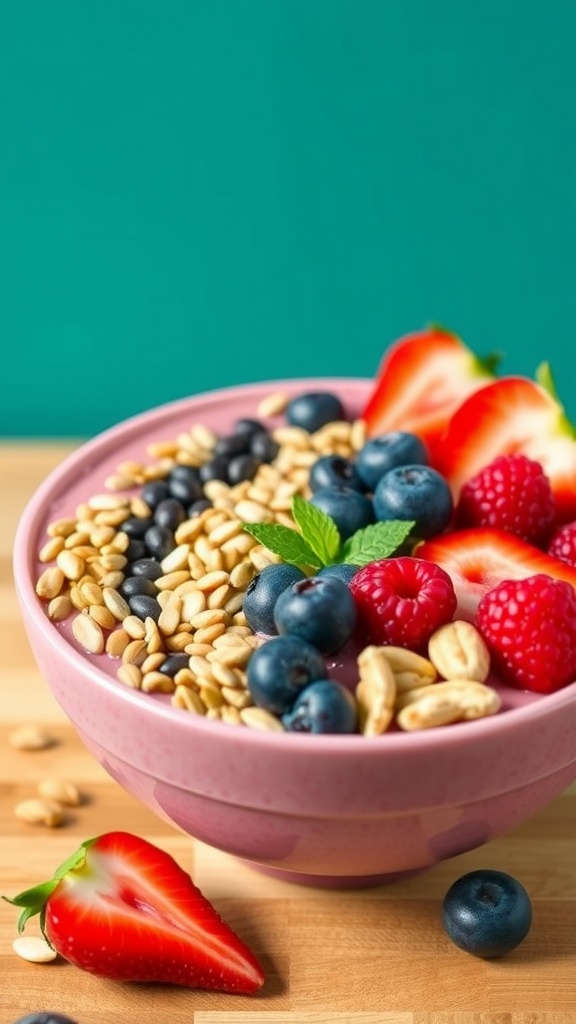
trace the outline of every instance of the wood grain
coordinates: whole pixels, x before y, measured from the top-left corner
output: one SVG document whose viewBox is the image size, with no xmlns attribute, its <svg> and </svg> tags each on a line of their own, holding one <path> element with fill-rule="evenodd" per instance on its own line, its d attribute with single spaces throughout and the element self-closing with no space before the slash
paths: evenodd
<svg viewBox="0 0 576 1024">
<path fill-rule="evenodd" d="M 47 443 L 0 446 L 0 612 L 0 893 L 11 895 L 47 877 L 83 838 L 117 827 L 129 828 L 174 854 L 224 916 L 262 958 L 268 978 L 261 994 L 254 998 L 152 986 L 121 985 L 92 977 L 61 961 L 42 966 L 23 962 L 11 950 L 16 931 L 16 911 L 0 902 L 0 1024 L 6 1024 L 34 1010 L 49 1009 L 67 1013 L 81 1024 L 246 1024 L 255 1019 L 264 1024 L 506 1024 L 576 1024 L 576 786 L 569 789 L 542 812 L 509 835 L 481 849 L 446 862 L 419 877 L 392 886 L 355 892 L 321 891 L 274 881 L 169 827 L 117 786 L 81 745 L 35 667 L 22 626 L 12 584 L 11 545 L 19 515 L 36 486 L 73 446 Z M 497 867 L 521 878 L 534 902 L 534 922 L 530 935 L 513 954 L 499 962 L 484 962 L 465 955 L 450 944 L 440 928 L 439 910 L 444 891 L 460 874 L 477 867 Z M 85 799 L 59 830 L 27 825 L 14 818 L 14 805 L 34 793 L 38 782 L 49 774 L 72 779 L 81 789 Z M 40 722 L 54 737 L 53 747 L 34 753 L 13 750 L 6 739 L 14 725 Z"/>
</svg>

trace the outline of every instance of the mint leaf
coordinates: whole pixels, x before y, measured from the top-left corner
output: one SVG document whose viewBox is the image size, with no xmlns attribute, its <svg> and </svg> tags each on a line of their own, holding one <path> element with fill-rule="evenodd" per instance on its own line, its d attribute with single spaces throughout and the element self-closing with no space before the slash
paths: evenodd
<svg viewBox="0 0 576 1024">
<path fill-rule="evenodd" d="M 415 525 L 415 521 L 393 520 L 375 523 L 357 531 L 344 543 L 341 554 L 341 560 L 360 567 L 372 561 L 391 556 L 406 539 Z"/>
<path fill-rule="evenodd" d="M 283 561 L 301 568 L 317 570 L 322 567 L 322 562 L 316 553 L 299 532 L 289 527 L 275 523 L 255 523 L 251 524 L 245 524 L 244 529 L 271 551 L 280 557 Z"/>
<path fill-rule="evenodd" d="M 296 493 L 292 500 L 292 514 L 300 530 L 303 537 L 315 554 L 321 561 L 322 566 L 328 565 L 337 559 L 341 545 L 341 538 L 335 522 L 328 514 Z"/>
</svg>

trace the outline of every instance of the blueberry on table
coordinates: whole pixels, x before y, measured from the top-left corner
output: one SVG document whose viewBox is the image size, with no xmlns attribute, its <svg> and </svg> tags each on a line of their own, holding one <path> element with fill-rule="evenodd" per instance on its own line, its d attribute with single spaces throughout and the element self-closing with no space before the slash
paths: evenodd
<svg viewBox="0 0 576 1024">
<path fill-rule="evenodd" d="M 274 635 L 278 633 L 274 620 L 274 607 L 277 600 L 284 591 L 295 582 L 306 579 L 305 575 L 298 567 L 285 563 L 278 563 L 267 566 L 251 581 L 246 590 L 243 603 L 243 611 L 249 626 L 256 633 L 263 633 L 267 635 Z"/>
<path fill-rule="evenodd" d="M 529 932 L 532 920 L 532 912 L 530 898 L 521 883 L 506 873 L 494 870 L 476 870 L 465 875 L 452 884 L 445 896 L 442 907 L 443 926 L 448 936 L 457 946 L 465 951 L 482 958 L 493 958 L 506 954 L 520 944 Z"/>
<path fill-rule="evenodd" d="M 348 689 L 341 684 L 329 679 L 321 679 L 311 683 L 302 690 L 291 708 L 282 717 L 282 721 L 287 731 L 331 734 L 338 733 L 354 733 L 357 729 L 357 707 L 354 698 Z"/>
<path fill-rule="evenodd" d="M 431 467 L 420 464 L 411 464 L 391 469 L 381 477 L 374 491 L 373 502 L 376 521 L 401 520 L 412 520 L 416 523 L 412 531 L 414 536 L 424 539 L 436 536 L 449 526 L 453 513 L 453 499 L 449 485 L 442 475 Z"/>
<path fill-rule="evenodd" d="M 335 484 L 328 487 L 323 487 L 314 492 L 309 499 L 311 504 L 319 508 L 333 519 L 338 529 L 341 539 L 345 540 L 357 531 L 373 523 L 375 518 L 374 507 L 370 497 L 348 486 Z"/>
<path fill-rule="evenodd" d="M 428 464 L 428 455 L 426 447 L 422 440 L 416 435 L 401 431 L 393 431 L 368 440 L 358 453 L 355 464 L 357 472 L 367 489 L 373 491 L 381 477 L 390 470 L 399 466 L 413 464 Z"/>
<path fill-rule="evenodd" d="M 252 654 L 247 664 L 247 678 L 248 688 L 256 704 L 275 714 L 282 714 L 289 709 L 302 689 L 309 683 L 324 676 L 326 671 L 324 660 L 319 651 L 311 645 L 294 636 L 277 636 L 267 641 Z"/>
<path fill-rule="evenodd" d="M 323 654 L 330 654 L 340 649 L 350 638 L 356 624 L 356 605 L 347 584 L 333 576 L 317 576 L 294 583 L 281 594 L 274 607 L 274 619 L 278 633 L 282 635 L 291 635 L 311 644 Z"/>
<path fill-rule="evenodd" d="M 292 426 L 298 426 L 312 433 L 329 423 L 338 420 L 342 420 L 346 418 L 343 404 L 337 396 L 329 392 L 310 392 L 291 399 L 286 408 L 286 420 Z"/>
<path fill-rule="evenodd" d="M 15 1021 L 14 1024 L 77 1024 L 77 1022 L 68 1016 L 57 1012 L 37 1012 L 28 1015 Z"/>
</svg>

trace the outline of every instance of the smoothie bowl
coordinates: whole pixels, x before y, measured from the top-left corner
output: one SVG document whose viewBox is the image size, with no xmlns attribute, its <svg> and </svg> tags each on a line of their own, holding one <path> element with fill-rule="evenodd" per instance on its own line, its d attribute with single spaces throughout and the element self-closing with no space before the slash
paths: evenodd
<svg viewBox="0 0 576 1024">
<path fill-rule="evenodd" d="M 63 462 L 38 489 L 22 516 L 15 543 L 15 578 L 28 638 L 45 680 L 86 747 L 120 785 L 182 831 L 287 881 L 335 887 L 377 884 L 432 866 L 438 861 L 484 844 L 530 817 L 576 778 L 576 683 L 543 695 L 505 684 L 494 673 L 487 679 L 498 700 L 495 713 L 434 728 L 316 733 L 282 728 L 282 719 L 252 698 L 245 679 L 250 660 L 268 641 L 247 627 L 242 605 L 248 584 L 267 564 L 279 563 L 242 525 L 271 519 L 291 529 L 291 501 L 298 486 L 304 493 L 312 462 L 329 449 L 344 458 L 361 445 L 357 424 L 374 384 L 368 380 L 323 378 L 255 384 L 217 391 L 166 405 L 126 421 L 86 443 Z M 202 492 L 186 493 L 191 515 L 161 524 L 173 535 L 168 547 L 161 529 L 152 537 L 163 575 L 134 593 L 122 586 L 135 562 L 151 560 L 135 520 L 146 520 L 175 464 L 196 468 L 216 459 L 215 438 L 230 438 L 239 424 L 256 420 L 266 428 L 260 443 L 275 437 L 276 450 L 259 454 L 272 482 L 267 493 L 261 478 L 244 482 L 231 511 L 228 485 L 206 470 Z M 348 427 L 329 430 L 311 453 L 296 429 L 287 427 L 279 401 L 319 392 L 338 396 Z M 327 661 L 327 673 L 353 694 L 358 643 L 353 639 Z M 272 476 L 271 468 L 290 461 L 291 488 Z"/>
</svg>

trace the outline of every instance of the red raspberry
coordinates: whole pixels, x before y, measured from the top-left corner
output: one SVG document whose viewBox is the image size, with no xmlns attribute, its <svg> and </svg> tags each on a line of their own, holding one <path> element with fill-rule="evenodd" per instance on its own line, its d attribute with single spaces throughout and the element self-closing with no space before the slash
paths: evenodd
<svg viewBox="0 0 576 1024">
<path fill-rule="evenodd" d="M 539 463 L 520 454 L 498 456 L 462 486 L 456 511 L 456 522 L 459 527 L 477 526 L 501 528 L 539 546 L 545 543 L 553 524 L 555 512 L 555 505 L 550 483 Z"/>
<path fill-rule="evenodd" d="M 478 604 L 476 624 L 490 651 L 494 668 L 502 680 L 518 688 L 541 693 L 551 693 L 576 679 L 576 590 L 569 584 L 541 573 L 521 580 L 504 581 L 486 594 Z"/>
<path fill-rule="evenodd" d="M 358 632 L 365 642 L 379 645 L 390 644 L 417 650 L 424 647 L 435 630 L 453 619 L 458 601 L 450 577 L 440 566 L 425 560 L 407 556 L 374 561 L 364 566 L 356 573 L 349 584 L 357 609 Z"/>
<path fill-rule="evenodd" d="M 576 522 L 572 522 L 557 528 L 552 535 L 547 548 L 547 552 L 551 555 L 572 566 L 576 566 Z"/>
</svg>

